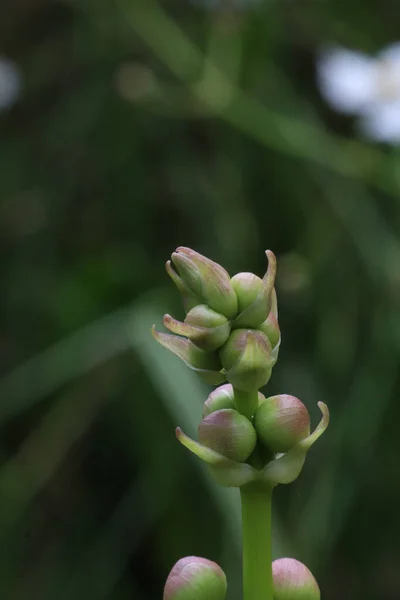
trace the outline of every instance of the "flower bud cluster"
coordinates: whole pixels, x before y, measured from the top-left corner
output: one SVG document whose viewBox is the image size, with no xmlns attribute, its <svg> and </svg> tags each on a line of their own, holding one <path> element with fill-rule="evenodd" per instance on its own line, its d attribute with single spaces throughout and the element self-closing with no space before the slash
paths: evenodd
<svg viewBox="0 0 400 600">
<path fill-rule="evenodd" d="M 273 366 L 277 360 L 280 342 L 280 333 L 277 317 L 277 304 L 274 286 L 276 271 L 276 260 L 272 251 L 267 251 L 268 270 L 262 279 L 251 273 L 240 273 L 232 277 L 220 265 L 189 248 L 178 247 L 166 265 L 167 271 L 182 295 L 186 316 L 182 323 L 168 314 L 164 316 L 163 323 L 173 335 L 153 330 L 153 334 L 159 342 L 177 355 L 206 381 L 215 385 L 227 380 L 237 389 L 246 392 L 256 391 L 268 382 Z"/>
<path fill-rule="evenodd" d="M 280 334 L 277 318 L 277 302 L 275 290 L 276 260 L 273 252 L 267 251 L 268 269 L 262 279 L 251 273 L 239 273 L 231 277 L 221 266 L 189 248 L 179 247 L 172 255 L 172 261 L 167 261 L 167 271 L 181 293 L 186 312 L 185 320 L 181 322 L 168 315 L 164 315 L 164 324 L 172 333 L 153 332 L 156 339 L 179 357 L 209 383 L 216 385 L 229 381 L 212 392 L 204 403 L 202 420 L 199 426 L 197 442 L 188 437 L 178 428 L 176 433 L 180 442 L 207 463 L 216 480 L 224 486 L 241 486 L 253 481 L 263 481 L 273 486 L 279 483 L 289 483 L 297 478 L 302 468 L 307 451 L 327 427 L 329 418 L 328 408 L 319 402 L 323 417 L 316 430 L 310 435 L 310 416 L 304 404 L 293 396 L 283 394 L 265 398 L 259 389 L 268 382 L 279 352 Z"/>
</svg>

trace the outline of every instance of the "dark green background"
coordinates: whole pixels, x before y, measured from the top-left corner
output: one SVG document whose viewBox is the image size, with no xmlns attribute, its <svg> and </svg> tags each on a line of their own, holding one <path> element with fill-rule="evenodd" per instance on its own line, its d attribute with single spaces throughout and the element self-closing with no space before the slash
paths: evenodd
<svg viewBox="0 0 400 600">
<path fill-rule="evenodd" d="M 23 96 L 14 108 L 0 114 L 1 333 L 0 338 L 0 597 L 6 600 L 160 600 L 164 581 L 171 566 L 181 555 L 198 554 L 218 561 L 229 575 L 229 600 L 240 600 L 240 553 L 237 491 L 217 489 L 203 467 L 175 441 L 174 428 L 177 424 L 194 436 L 208 389 L 151 337 L 149 327 L 167 312 L 183 317 L 179 296 L 163 268 L 175 246 L 188 245 L 223 264 L 231 273 L 247 269 L 262 275 L 265 269 L 264 249 L 271 248 L 279 259 L 278 292 L 283 342 L 279 360 L 266 393 L 292 393 L 305 401 L 316 424 L 320 399 L 331 407 L 331 427 L 312 449 L 301 477 L 291 486 L 276 489 L 274 510 L 275 554 L 293 556 L 307 563 L 320 582 L 324 600 L 395 600 L 400 597 L 399 428 L 398 370 L 400 331 L 399 303 L 400 283 L 400 167 L 398 150 L 357 140 L 353 121 L 332 112 L 320 97 L 315 81 L 315 56 L 329 42 L 372 52 L 397 39 L 398 3 L 388 0 L 375 4 L 352 0 L 266 0 L 250 11 L 212 13 L 194 7 L 187 0 L 29 0 L 2 0 L 0 8 L 0 53 L 15 60 L 23 71 Z"/>
</svg>

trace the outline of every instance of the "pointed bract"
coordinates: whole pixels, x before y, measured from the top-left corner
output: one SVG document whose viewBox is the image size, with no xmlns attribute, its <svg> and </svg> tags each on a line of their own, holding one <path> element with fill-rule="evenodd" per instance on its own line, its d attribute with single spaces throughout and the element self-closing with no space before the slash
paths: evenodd
<svg viewBox="0 0 400 600">
<path fill-rule="evenodd" d="M 157 331 L 153 325 L 152 332 L 155 339 L 163 346 L 172 352 L 182 360 L 186 365 L 197 373 L 203 380 L 212 385 L 218 385 L 226 380 L 225 375 L 220 371 L 218 358 L 216 354 L 207 353 L 198 348 L 187 339 L 177 336 Z"/>
</svg>

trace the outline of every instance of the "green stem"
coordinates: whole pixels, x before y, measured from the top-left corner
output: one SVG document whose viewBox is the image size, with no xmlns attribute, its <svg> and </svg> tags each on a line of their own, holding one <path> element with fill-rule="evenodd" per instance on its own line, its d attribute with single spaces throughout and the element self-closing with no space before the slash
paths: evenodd
<svg viewBox="0 0 400 600">
<path fill-rule="evenodd" d="M 251 392 L 244 392 L 234 387 L 234 398 L 236 410 L 251 420 L 258 407 L 258 390 Z"/>
<path fill-rule="evenodd" d="M 242 532 L 243 554 L 243 600 L 273 600 L 272 565 L 271 530 L 271 512 L 272 488 L 258 483 L 252 483 L 240 488 L 242 508 Z"/>
</svg>

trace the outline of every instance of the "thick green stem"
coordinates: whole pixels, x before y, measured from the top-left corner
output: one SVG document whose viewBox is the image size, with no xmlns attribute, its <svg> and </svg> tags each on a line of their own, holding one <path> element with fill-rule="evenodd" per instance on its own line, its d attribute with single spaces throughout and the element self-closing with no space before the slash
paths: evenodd
<svg viewBox="0 0 400 600">
<path fill-rule="evenodd" d="M 242 520 L 243 566 L 243 600 L 273 600 L 272 565 L 271 530 L 271 512 L 272 488 L 262 484 L 251 483 L 241 488 Z"/>
</svg>

